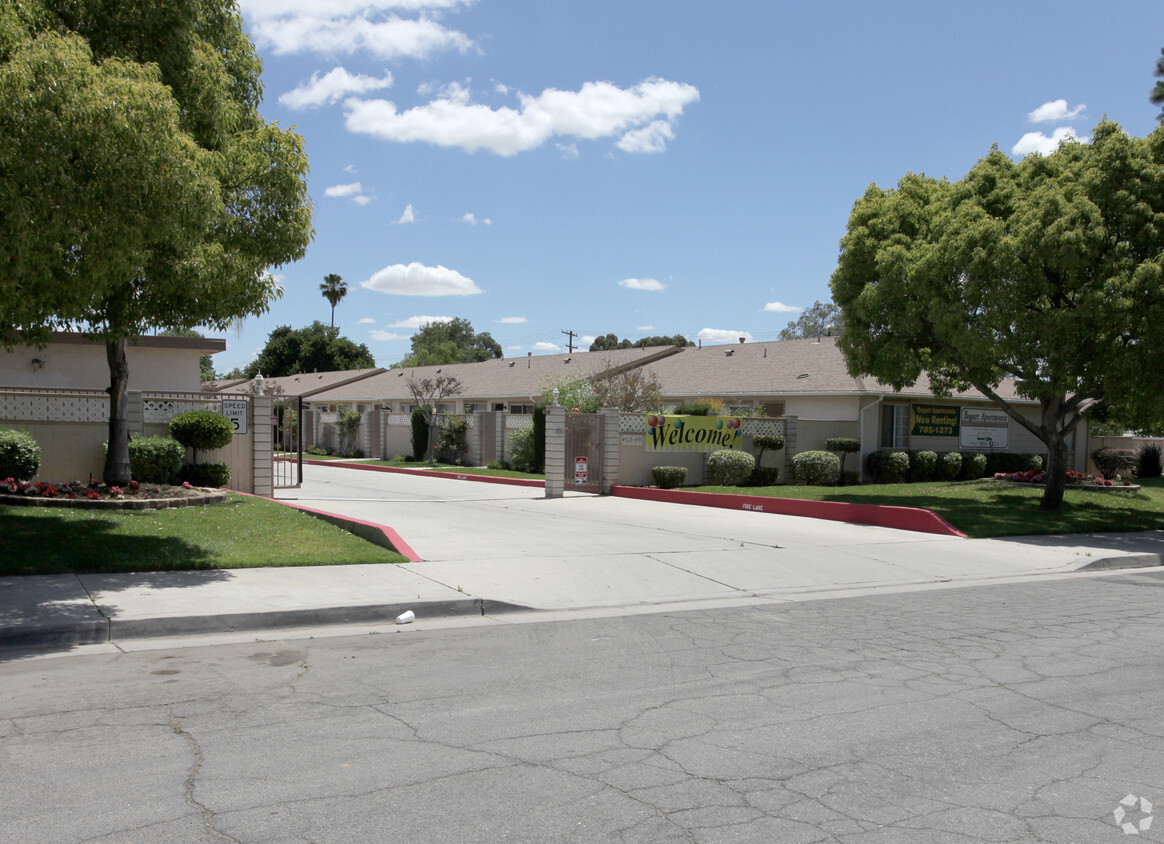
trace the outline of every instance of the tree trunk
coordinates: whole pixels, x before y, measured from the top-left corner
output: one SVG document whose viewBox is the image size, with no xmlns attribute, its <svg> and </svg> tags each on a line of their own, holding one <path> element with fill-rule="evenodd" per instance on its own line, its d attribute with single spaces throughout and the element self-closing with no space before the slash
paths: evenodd
<svg viewBox="0 0 1164 844">
<path fill-rule="evenodd" d="M 107 485 L 126 486 L 131 478 L 128 448 L 129 434 L 127 405 L 128 401 L 127 389 L 129 374 L 125 338 L 106 341 L 106 350 L 110 376 L 110 385 L 107 391 L 110 396 L 108 438 L 108 446 L 102 479 Z"/>
<path fill-rule="evenodd" d="M 1068 470 L 1068 451 L 1065 439 L 1057 433 L 1047 437 L 1046 442 L 1048 449 L 1048 465 L 1044 468 L 1045 482 L 1044 494 L 1039 509 L 1044 512 L 1061 512 L 1066 484 L 1066 474 Z"/>
</svg>

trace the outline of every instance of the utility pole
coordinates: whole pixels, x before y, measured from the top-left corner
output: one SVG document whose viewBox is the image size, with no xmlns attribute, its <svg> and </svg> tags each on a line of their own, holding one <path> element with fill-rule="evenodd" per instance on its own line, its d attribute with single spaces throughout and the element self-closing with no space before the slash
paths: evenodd
<svg viewBox="0 0 1164 844">
<path fill-rule="evenodd" d="M 574 332 L 570 331 L 563 330 L 562 333 L 569 336 L 568 347 L 568 352 L 572 354 L 573 350 L 573 340 L 575 336 L 577 336 Z"/>
</svg>

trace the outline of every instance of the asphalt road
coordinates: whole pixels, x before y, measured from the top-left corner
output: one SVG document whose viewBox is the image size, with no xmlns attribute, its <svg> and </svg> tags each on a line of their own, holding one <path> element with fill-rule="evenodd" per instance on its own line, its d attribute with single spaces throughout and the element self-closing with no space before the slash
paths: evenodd
<svg viewBox="0 0 1164 844">
<path fill-rule="evenodd" d="M 1073 842 L 1164 841 L 1164 822 L 1152 827 L 1146 806 L 1164 802 L 1164 572 L 1125 574 L 690 612 L 468 628 L 405 628 L 379 635 L 263 641 L 180 648 L 141 643 L 126 653 L 34 657 L 0 656 L 0 840 L 16 842 L 722 842 Z M 1120 816 L 1139 836 L 1128 840 L 1112 814 L 1126 797 L 1135 798 Z"/>
</svg>

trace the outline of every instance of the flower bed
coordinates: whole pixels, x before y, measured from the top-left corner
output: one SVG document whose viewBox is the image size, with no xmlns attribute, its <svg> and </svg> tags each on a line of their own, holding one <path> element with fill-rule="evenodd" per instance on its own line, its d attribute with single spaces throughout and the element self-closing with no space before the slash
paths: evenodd
<svg viewBox="0 0 1164 844">
<path fill-rule="evenodd" d="M 227 493 L 222 490 L 197 488 L 185 482 L 180 486 L 141 484 L 132 480 L 124 487 L 103 485 L 94 480 L 86 484 L 76 480 L 60 484 L 17 482 L 12 477 L 0 481 L 0 505 L 70 507 L 101 509 L 128 509 L 133 510 L 158 509 L 215 503 L 225 500 Z"/>
<path fill-rule="evenodd" d="M 1066 489 L 1080 489 L 1090 491 L 1135 493 L 1141 489 L 1140 485 L 1134 484 L 1130 481 L 1124 480 L 1112 480 L 1099 478 L 1076 471 L 1070 469 L 1067 473 Z M 1045 486 L 1046 477 L 1043 470 L 1031 470 L 1031 471 L 1011 473 L 998 473 L 994 474 L 994 480 L 1041 487 Z"/>
</svg>

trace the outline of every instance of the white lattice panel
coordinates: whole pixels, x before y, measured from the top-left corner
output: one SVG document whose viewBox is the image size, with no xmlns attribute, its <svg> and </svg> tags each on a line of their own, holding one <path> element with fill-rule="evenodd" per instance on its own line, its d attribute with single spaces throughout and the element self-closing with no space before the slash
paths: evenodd
<svg viewBox="0 0 1164 844">
<path fill-rule="evenodd" d="M 387 425 L 393 427 L 409 427 L 411 424 L 411 413 L 394 412 L 387 415 Z"/>
<path fill-rule="evenodd" d="M 780 419 L 760 418 L 743 418 L 741 428 L 741 433 L 746 436 L 782 436 L 784 432 L 784 421 Z"/>
<path fill-rule="evenodd" d="M 507 431 L 522 430 L 533 425 L 533 420 L 531 415 L 519 414 L 508 414 L 505 419 L 505 426 Z"/>
<path fill-rule="evenodd" d="M 645 415 L 641 413 L 622 413 L 619 418 L 620 428 L 620 433 L 626 433 L 630 434 L 639 433 L 645 433 L 647 428 Z"/>
<path fill-rule="evenodd" d="M 67 422 L 93 422 L 102 423 L 108 420 L 109 396 L 40 395 L 13 393 L 2 393 L 0 397 L 0 419 L 7 421 Z"/>
</svg>

